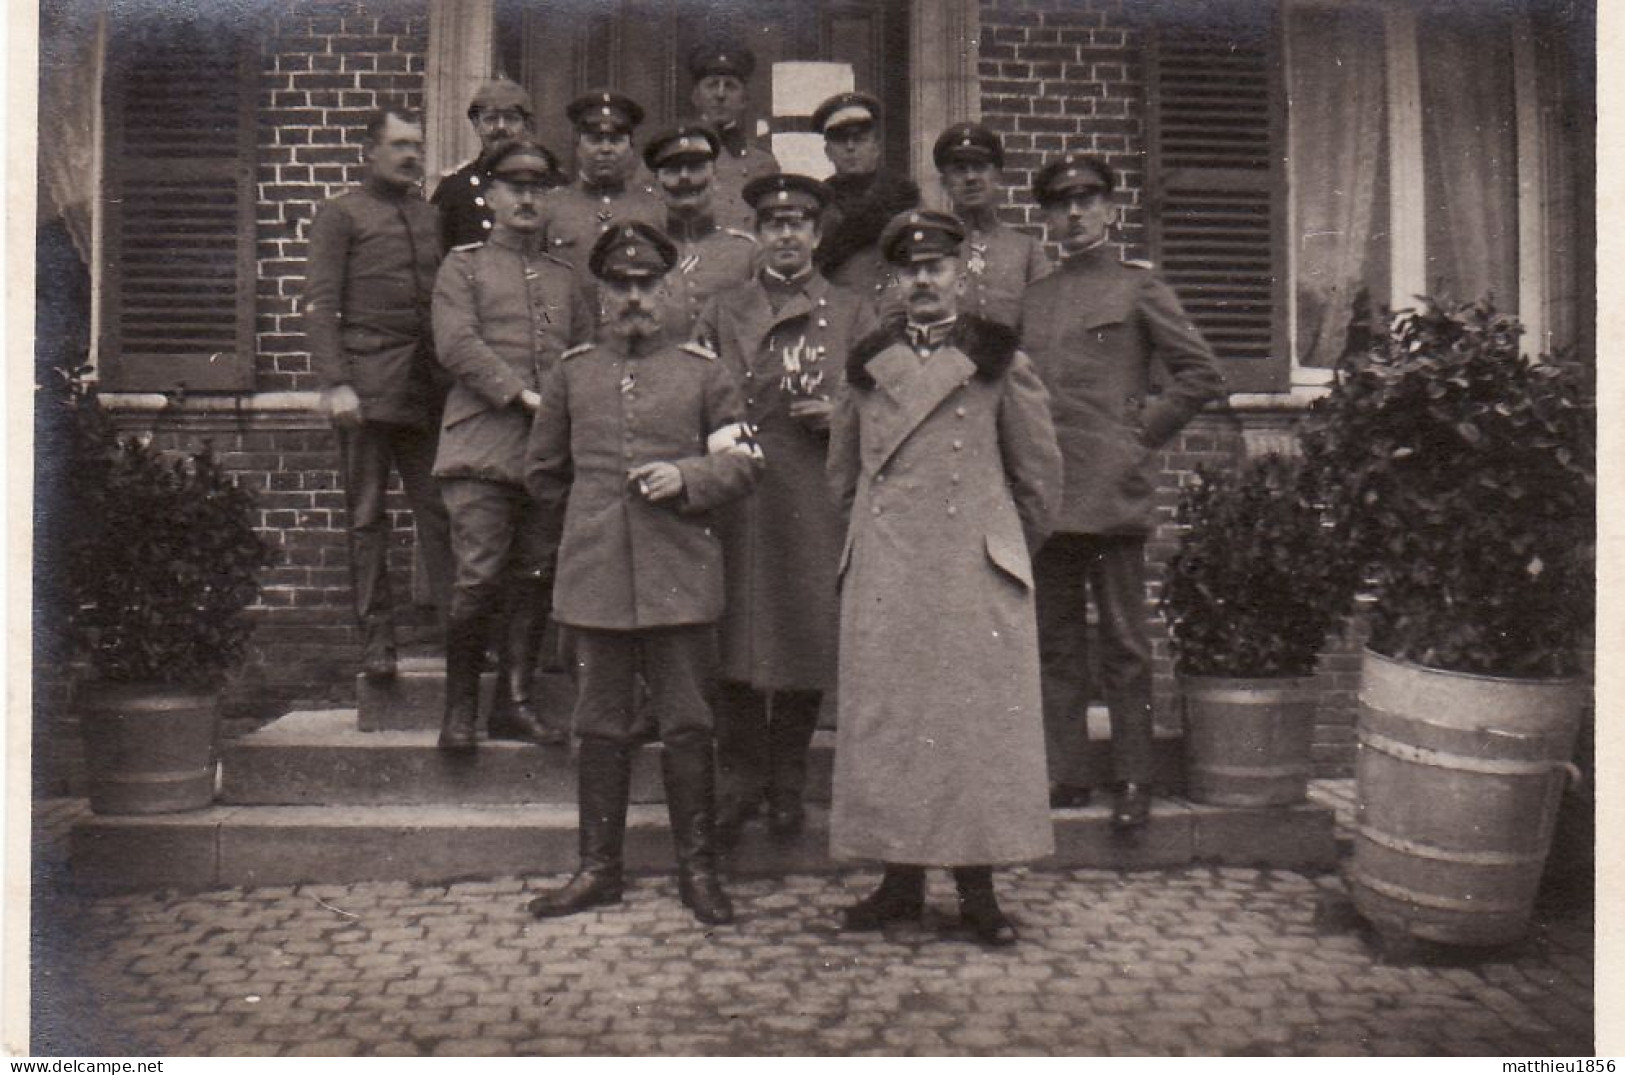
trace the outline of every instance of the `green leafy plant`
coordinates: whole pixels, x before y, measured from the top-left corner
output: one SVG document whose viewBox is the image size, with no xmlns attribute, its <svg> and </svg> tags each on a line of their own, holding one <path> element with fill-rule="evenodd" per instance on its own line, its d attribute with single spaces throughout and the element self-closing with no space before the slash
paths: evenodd
<svg viewBox="0 0 1625 1075">
<path fill-rule="evenodd" d="M 119 437 L 81 370 L 58 371 L 59 438 L 71 457 L 59 494 L 43 510 L 57 517 L 52 536 L 61 543 L 44 574 L 42 608 L 47 616 L 61 616 L 60 634 L 99 680 L 196 686 L 215 686 L 241 657 L 251 627 L 243 613 L 260 593 L 259 572 L 272 561 L 272 550 L 253 527 L 254 497 L 222 469 L 209 447 L 190 455 L 161 452 L 139 437 Z"/>
<path fill-rule="evenodd" d="M 1159 607 L 1168 624 L 1176 671 L 1183 675 L 1252 678 L 1311 676 L 1327 634 L 1344 620 L 1352 603 L 1353 581 L 1344 562 L 1338 558 L 1301 461 L 1274 453 L 1250 460 L 1234 473 L 1201 468 L 1194 483 L 1183 488 L 1175 518 L 1183 529 L 1180 545 L 1167 565 Z"/>
<path fill-rule="evenodd" d="M 1419 309 L 1403 312 L 1367 355 L 1345 363 L 1329 396 L 1317 402 L 1302 440 L 1343 552 L 1374 594 L 1369 645 L 1385 655 L 1444 670 L 1512 677 L 1560 676 L 1574 673 L 1581 640 L 1592 620 L 1595 535 L 1595 416 L 1582 367 L 1558 357 L 1535 362 L 1519 353 L 1520 324 L 1485 300 L 1452 306 L 1427 297 Z"/>
</svg>

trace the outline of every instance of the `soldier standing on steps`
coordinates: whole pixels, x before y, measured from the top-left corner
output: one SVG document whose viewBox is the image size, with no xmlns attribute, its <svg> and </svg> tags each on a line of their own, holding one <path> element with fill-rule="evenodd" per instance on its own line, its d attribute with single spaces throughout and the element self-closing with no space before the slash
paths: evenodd
<svg viewBox="0 0 1625 1075">
<path fill-rule="evenodd" d="M 755 69 L 755 59 L 750 50 L 735 42 L 720 39 L 703 42 L 689 53 L 688 68 L 694 83 L 691 100 L 700 119 L 718 135 L 721 148 L 716 160 L 714 214 L 722 225 L 748 229 L 754 226 L 754 214 L 742 196 L 744 186 L 753 179 L 778 172 L 781 166 L 771 152 L 753 142 L 746 125 L 749 101 L 747 83 Z"/>
<path fill-rule="evenodd" d="M 1096 601 L 1101 648 L 1099 667 L 1110 718 L 1115 792 L 1111 823 L 1126 833 L 1149 821 L 1153 736 L 1150 644 L 1146 625 L 1145 546 L 1153 521 L 1157 451 L 1210 401 L 1223 395 L 1223 379 L 1211 349 L 1185 313 L 1174 293 L 1148 266 L 1122 262 L 1107 239 L 1117 211 L 1112 199 L 1116 176 L 1107 162 L 1096 156 L 1068 155 L 1045 164 L 1034 179 L 1033 192 L 1052 235 L 1062 243 L 1063 263 L 1057 271 L 1029 287 L 1022 301 L 1021 342 L 1048 388 L 1065 463 L 1065 486 L 1058 526 L 1033 562 L 1043 665 L 1044 709 L 1053 807 L 1083 806 L 1089 797 L 1079 772 L 1087 745 L 1087 599 Z M 1161 394 L 1150 395 L 1154 363 L 1168 373 Z"/>
<path fill-rule="evenodd" d="M 546 727 L 534 705 L 533 683 L 549 605 L 554 551 L 540 510 L 524 488 L 524 455 L 532 419 L 540 404 L 539 380 L 566 349 L 592 336 L 594 312 L 568 266 L 545 253 L 540 232 L 539 202 L 553 174 L 551 155 L 531 139 L 504 142 L 488 159 L 487 197 L 494 214 L 494 227 L 485 245 L 450 253 L 439 272 L 434 299 L 434 328 L 440 362 L 456 377 L 446 408 L 435 469 L 448 508 L 457 570 L 448 622 L 446 705 L 439 747 L 451 751 L 474 750 L 480 673 L 486 641 L 495 625 L 498 635 L 497 693 L 488 724 L 489 737 L 552 745 L 567 742 L 566 732 Z"/>
<path fill-rule="evenodd" d="M 714 625 L 724 609 L 722 546 L 713 528 L 713 510 L 750 492 L 760 459 L 734 379 L 712 351 L 696 343 L 671 341 L 662 330 L 659 312 L 665 278 L 678 259 L 670 239 L 648 224 L 630 223 L 603 233 L 587 263 L 601 283 L 602 318 L 595 342 L 568 351 L 544 382 L 528 449 L 527 482 L 555 533 L 562 531 L 553 601 L 556 620 L 571 629 L 577 674 L 578 789 L 581 863 L 570 883 L 529 903 L 536 917 L 561 916 L 620 901 L 623 888 L 623 848 L 634 750 L 634 695 L 640 673 L 663 741 L 662 766 L 683 902 L 706 925 L 732 921 L 732 906 L 720 885 L 714 827 L 713 723 L 706 695 L 715 659 Z"/>
<path fill-rule="evenodd" d="M 508 79 L 493 79 L 478 88 L 468 108 L 468 115 L 481 144 L 479 155 L 442 177 L 430 200 L 440 213 L 442 242 L 445 249 L 453 250 L 484 243 L 494 227 L 493 210 L 490 204 L 490 171 L 492 154 L 502 143 L 529 134 L 534 115 L 529 96 L 523 88 Z M 552 154 L 538 146 L 554 167 L 546 182 L 551 186 L 561 184 L 564 178 Z"/>
<path fill-rule="evenodd" d="M 312 368 L 321 387 L 320 409 L 337 431 L 348 518 L 349 556 L 356 615 L 363 631 L 362 673 L 372 680 L 393 678 L 397 664 L 394 605 L 388 574 L 389 520 L 385 502 L 391 468 L 399 472 L 411 508 L 431 589 L 442 613 L 449 602 L 451 559 L 446 509 L 431 473 L 445 391 L 445 374 L 434 358 L 430 318 L 431 295 L 441 255 L 437 215 L 421 198 L 423 126 L 418 114 L 396 108 L 379 111 L 368 123 L 365 144 L 366 178 L 357 189 L 322 204 L 310 226 L 303 310 Z"/>
</svg>

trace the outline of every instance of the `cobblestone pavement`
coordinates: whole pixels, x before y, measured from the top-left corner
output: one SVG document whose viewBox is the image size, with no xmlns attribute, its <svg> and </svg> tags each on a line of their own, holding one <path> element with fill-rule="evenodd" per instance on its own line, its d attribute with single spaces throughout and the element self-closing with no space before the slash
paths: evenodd
<svg viewBox="0 0 1625 1075">
<path fill-rule="evenodd" d="M 436 887 L 385 883 L 87 897 L 66 886 L 58 834 L 83 802 L 44 801 L 35 883 L 33 1055 L 1094 1055 L 1569 1055 L 1592 1053 L 1592 925 L 1589 911 L 1544 909 L 1529 939 L 1498 954 L 1389 965 L 1349 911 L 1337 876 L 1220 867 L 1134 874 L 1092 870 L 1001 872 L 1001 898 L 1024 936 L 1014 950 L 987 951 L 954 934 L 952 880 L 931 874 L 931 920 L 878 935 L 842 935 L 834 929 L 836 911 L 873 885 L 873 873 L 757 879 L 731 884 L 740 922 L 707 934 L 679 905 L 671 879 L 636 878 L 622 906 L 544 924 L 523 913 L 524 901 L 562 878 L 509 878 Z"/>
</svg>

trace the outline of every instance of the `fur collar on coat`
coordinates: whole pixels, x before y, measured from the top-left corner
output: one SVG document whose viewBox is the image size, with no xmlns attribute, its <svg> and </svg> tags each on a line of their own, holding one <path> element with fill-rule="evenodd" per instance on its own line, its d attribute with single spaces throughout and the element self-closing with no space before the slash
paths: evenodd
<svg viewBox="0 0 1625 1075">
<path fill-rule="evenodd" d="M 1018 333 L 1008 326 L 973 315 L 960 314 L 946 343 L 963 352 L 977 368 L 977 377 L 989 381 L 998 379 L 1008 368 L 1018 345 Z M 857 343 L 850 351 L 846 371 L 848 384 L 867 390 L 876 386 L 866 367 L 868 361 L 893 344 L 907 345 L 906 317 L 893 316 Z"/>
</svg>

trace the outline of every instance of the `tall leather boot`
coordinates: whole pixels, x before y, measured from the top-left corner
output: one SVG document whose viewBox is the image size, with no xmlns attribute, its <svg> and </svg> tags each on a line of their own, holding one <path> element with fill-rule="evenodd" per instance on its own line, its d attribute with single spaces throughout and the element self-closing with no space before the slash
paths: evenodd
<svg viewBox="0 0 1625 1075">
<path fill-rule="evenodd" d="M 726 853 L 737 844 L 745 824 L 756 812 L 762 798 L 768 775 L 768 719 L 764 695 L 745 684 L 731 681 L 720 681 L 715 684 L 712 705 L 717 753 L 717 812 L 716 831 L 720 848 Z"/>
<path fill-rule="evenodd" d="M 1002 947 L 1015 944 L 1018 938 L 1014 925 L 1005 917 L 996 900 L 990 866 L 965 866 L 952 869 L 957 889 L 962 924 L 969 929 L 976 939 L 989 946 Z"/>
<path fill-rule="evenodd" d="M 876 890 L 859 902 L 844 909 L 842 928 L 849 931 L 873 931 L 882 929 L 887 922 L 920 919 L 924 910 L 925 869 L 921 866 L 886 863 L 881 883 Z"/>
<path fill-rule="evenodd" d="M 769 728 L 769 745 L 768 829 L 774 837 L 788 838 L 800 834 L 805 824 L 804 798 L 807 779 L 807 761 L 811 740 L 815 732 L 822 699 L 822 692 L 798 690 L 776 692 L 772 698 Z"/>
<path fill-rule="evenodd" d="M 363 625 L 363 639 L 361 669 L 364 676 L 373 681 L 385 680 L 395 677 L 397 669 L 397 651 L 392 617 L 386 613 L 369 617 Z"/>
<path fill-rule="evenodd" d="M 485 614 L 454 614 L 448 620 L 446 649 L 445 706 L 438 746 L 443 751 L 464 753 L 475 750 L 477 745 L 475 728 L 478 714 L 480 677 L 488 618 Z"/>
<path fill-rule="evenodd" d="M 517 740 L 542 745 L 560 745 L 568 741 L 568 734 L 545 725 L 536 707 L 534 680 L 544 632 L 550 588 L 547 580 L 531 579 L 515 585 L 511 591 L 497 671 L 497 696 L 488 720 L 488 734 L 491 739 Z"/>
<path fill-rule="evenodd" d="M 733 922 L 734 909 L 720 882 L 715 834 L 714 795 L 715 768 L 712 737 L 707 734 L 690 734 L 665 742 L 662 754 L 664 784 L 677 861 L 680 898 L 700 922 L 709 926 Z"/>
<path fill-rule="evenodd" d="M 536 917 L 560 917 L 621 901 L 623 893 L 623 849 L 631 779 L 632 751 L 616 741 L 588 737 L 581 740 L 578 763 L 579 845 L 580 865 L 575 875 L 562 887 L 529 902 L 528 911 Z"/>
</svg>

